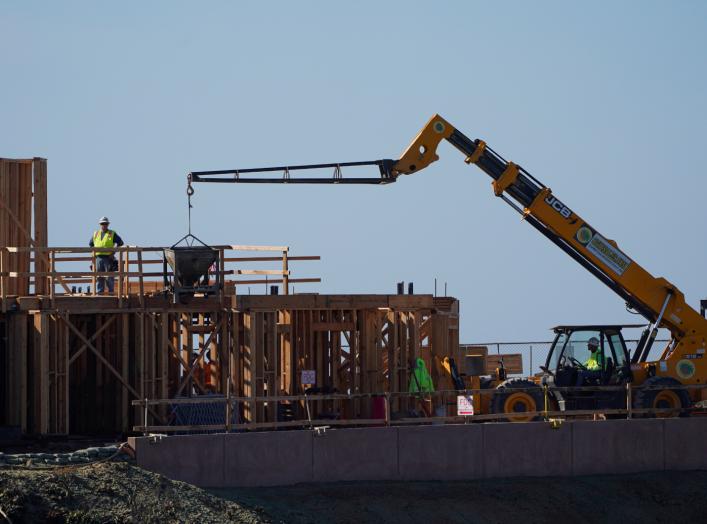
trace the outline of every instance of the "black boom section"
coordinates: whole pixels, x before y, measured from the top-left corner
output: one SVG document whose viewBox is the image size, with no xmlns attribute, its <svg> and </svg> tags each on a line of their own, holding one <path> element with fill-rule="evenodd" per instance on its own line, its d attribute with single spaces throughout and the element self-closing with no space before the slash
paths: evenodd
<svg viewBox="0 0 707 524">
<path fill-rule="evenodd" d="M 508 194 L 525 207 L 529 206 L 544 186 L 540 183 L 524 170 L 520 167 L 520 172 L 516 180 L 507 190 Z M 476 165 L 495 180 L 499 179 L 508 166 L 508 162 L 489 147 L 487 146 L 476 162 Z M 457 130 L 455 130 L 447 140 L 468 157 L 472 156 L 476 150 L 480 142 L 478 139 L 473 141 Z"/>
<path fill-rule="evenodd" d="M 396 177 L 392 172 L 392 168 L 395 163 L 392 159 L 381 159 L 383 160 L 352 162 L 284 166 L 206 171 L 194 171 L 189 174 L 189 181 L 194 182 L 227 183 L 272 183 L 295 184 L 374 184 L 378 185 L 391 183 L 396 181 Z M 380 177 L 376 178 L 364 177 L 345 177 L 341 168 L 354 168 L 363 166 L 378 166 Z M 332 175 L 327 177 L 293 177 L 292 172 L 311 170 L 323 170 L 325 169 L 333 169 Z M 278 173 L 282 174 L 278 178 L 255 176 L 264 173 Z"/>
</svg>

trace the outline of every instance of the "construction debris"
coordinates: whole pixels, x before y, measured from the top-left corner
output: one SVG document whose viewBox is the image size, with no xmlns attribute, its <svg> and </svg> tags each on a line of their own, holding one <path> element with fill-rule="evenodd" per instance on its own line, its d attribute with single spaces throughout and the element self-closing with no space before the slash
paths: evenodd
<svg viewBox="0 0 707 524">
<path fill-rule="evenodd" d="M 83 465 L 93 463 L 109 461 L 124 461 L 131 460 L 131 455 L 123 450 L 123 445 L 114 445 L 99 447 L 91 447 L 70 452 L 58 453 L 35 452 L 12 454 L 0 452 L 0 468 L 5 467 L 18 467 L 41 468 L 58 467 L 70 465 Z"/>
</svg>

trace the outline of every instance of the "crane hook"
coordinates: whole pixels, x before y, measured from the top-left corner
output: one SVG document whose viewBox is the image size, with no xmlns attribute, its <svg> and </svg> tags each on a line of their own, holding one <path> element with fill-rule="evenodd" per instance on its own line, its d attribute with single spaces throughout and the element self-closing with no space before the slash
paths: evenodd
<svg viewBox="0 0 707 524">
<path fill-rule="evenodd" d="M 188 199 L 188 234 L 191 235 L 191 211 L 192 207 L 191 198 L 195 192 L 192 183 L 192 176 L 190 172 L 187 176 L 187 187 L 186 192 Z"/>
<path fill-rule="evenodd" d="M 194 189 L 192 185 L 192 175 L 190 172 L 187 176 L 187 190 L 186 190 L 188 197 L 191 197 L 194 193 Z"/>
</svg>

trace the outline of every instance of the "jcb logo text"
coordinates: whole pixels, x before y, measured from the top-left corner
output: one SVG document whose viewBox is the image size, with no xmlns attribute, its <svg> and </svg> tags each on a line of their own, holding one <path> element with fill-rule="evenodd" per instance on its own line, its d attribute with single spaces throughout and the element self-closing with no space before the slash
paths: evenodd
<svg viewBox="0 0 707 524">
<path fill-rule="evenodd" d="M 545 198 L 545 202 L 549 205 L 563 217 L 569 219 L 572 214 L 571 210 L 555 197 L 551 195 Z"/>
</svg>

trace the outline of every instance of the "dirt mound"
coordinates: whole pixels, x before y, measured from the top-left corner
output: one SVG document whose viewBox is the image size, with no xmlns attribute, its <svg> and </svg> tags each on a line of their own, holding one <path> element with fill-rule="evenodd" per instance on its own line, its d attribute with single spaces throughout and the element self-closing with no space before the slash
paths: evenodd
<svg viewBox="0 0 707 524">
<path fill-rule="evenodd" d="M 107 462 L 79 467 L 60 467 L 43 470 L 19 469 L 0 469 L 0 507 L 13 523 L 30 522 L 114 523 L 183 522 L 213 523 L 230 522 L 257 523 L 266 521 L 261 515 L 234 502 L 218 498 L 192 485 L 174 481 L 126 463 Z M 0 523 L 4 521 L 0 513 Z"/>
<path fill-rule="evenodd" d="M 106 462 L 87 466 L 53 468 L 46 470 L 0 469 L 0 507 L 14 523 L 35 522 L 107 523 L 112 522 L 233 522 L 256 523 L 273 521 L 291 523 L 331 522 L 336 523 L 398 522 L 415 523 L 542 523 L 546 522 L 601 523 L 703 521 L 707 510 L 707 471 L 663 472 L 625 475 L 566 478 L 525 478 L 448 482 L 374 482 L 313 484 L 288 487 L 204 490 L 145 471 L 130 464 Z"/>
</svg>

